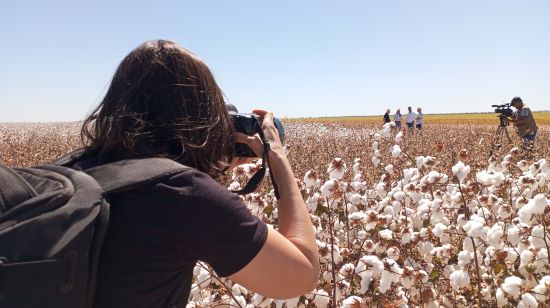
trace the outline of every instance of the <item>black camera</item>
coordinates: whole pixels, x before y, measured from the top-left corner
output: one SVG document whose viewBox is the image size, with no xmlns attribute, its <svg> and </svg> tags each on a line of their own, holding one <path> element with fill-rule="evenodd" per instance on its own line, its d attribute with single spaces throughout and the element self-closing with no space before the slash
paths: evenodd
<svg viewBox="0 0 550 308">
<path fill-rule="evenodd" d="M 499 113 L 499 117 L 512 117 L 514 112 L 513 111 L 510 107 L 511 107 L 511 103 L 506 103 L 508 104 L 496 105 L 492 105 L 492 107 L 496 107 L 495 112 L 495 113 Z"/>
<path fill-rule="evenodd" d="M 232 119 L 234 128 L 236 132 L 239 132 L 247 135 L 252 136 L 261 131 L 263 131 L 261 123 L 261 119 L 258 115 L 254 114 L 239 113 L 235 112 L 229 112 Z M 248 145 L 240 143 L 235 143 L 235 156 L 240 157 L 255 157 L 257 156 L 254 152 Z M 274 124 L 278 131 L 279 137 L 282 144 L 284 144 L 285 138 L 285 131 L 282 122 L 278 118 L 274 118 Z"/>
</svg>

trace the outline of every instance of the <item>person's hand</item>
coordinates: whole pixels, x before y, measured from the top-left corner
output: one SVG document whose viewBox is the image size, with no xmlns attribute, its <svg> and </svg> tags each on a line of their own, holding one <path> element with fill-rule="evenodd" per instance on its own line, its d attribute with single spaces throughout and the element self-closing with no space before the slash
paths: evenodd
<svg viewBox="0 0 550 308">
<path fill-rule="evenodd" d="M 274 118 L 273 113 L 269 111 L 261 109 L 255 109 L 251 112 L 257 115 L 262 119 L 262 126 L 266 139 L 269 141 L 271 150 L 279 153 L 284 155 L 284 151 L 282 143 L 281 143 L 277 128 L 276 128 L 273 120 Z"/>
<path fill-rule="evenodd" d="M 244 144 L 248 146 L 253 150 L 257 157 L 262 157 L 263 151 L 263 144 L 258 134 L 251 136 L 239 132 L 235 132 L 235 142 Z M 249 162 L 257 158 L 240 157 L 236 157 L 235 160 L 237 160 L 237 164 L 241 164 Z"/>
<path fill-rule="evenodd" d="M 284 155 L 284 150 L 279 137 L 277 129 L 273 121 L 273 113 L 260 109 L 254 109 L 252 112 L 260 117 L 262 128 L 264 132 L 265 138 L 269 141 L 271 150 Z M 241 133 L 235 131 L 235 142 L 244 144 L 250 147 L 259 159 L 263 157 L 264 146 L 258 134 L 251 136 Z M 236 157 L 231 164 L 232 166 L 245 163 L 249 163 L 256 158 L 248 158 Z"/>
</svg>

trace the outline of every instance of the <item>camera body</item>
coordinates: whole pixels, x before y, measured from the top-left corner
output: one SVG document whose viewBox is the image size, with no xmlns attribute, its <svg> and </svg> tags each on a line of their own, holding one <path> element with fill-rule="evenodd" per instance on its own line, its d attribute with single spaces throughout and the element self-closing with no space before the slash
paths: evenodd
<svg viewBox="0 0 550 308">
<path fill-rule="evenodd" d="M 235 131 L 251 136 L 262 131 L 261 119 L 258 115 L 254 114 L 245 113 L 229 112 L 230 115 L 233 122 L 233 126 Z M 240 157 L 255 157 L 257 156 L 254 152 L 248 145 L 240 143 L 235 143 L 235 156 Z M 277 118 L 274 118 L 274 124 L 277 129 L 280 140 L 284 144 L 285 135 L 285 131 L 281 121 Z"/>
<path fill-rule="evenodd" d="M 499 117 L 512 117 L 514 112 L 513 111 L 510 107 L 511 107 L 511 104 L 509 103 L 505 104 L 499 105 L 492 105 L 492 107 L 496 107 L 495 112 L 495 113 L 499 113 Z"/>
</svg>

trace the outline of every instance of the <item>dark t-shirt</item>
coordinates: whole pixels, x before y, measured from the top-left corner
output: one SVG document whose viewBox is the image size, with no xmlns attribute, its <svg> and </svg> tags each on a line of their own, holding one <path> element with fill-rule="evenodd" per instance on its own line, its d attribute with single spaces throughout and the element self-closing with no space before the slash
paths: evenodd
<svg viewBox="0 0 550 308">
<path fill-rule="evenodd" d="M 257 254 L 267 239 L 267 226 L 251 213 L 235 194 L 230 192 L 207 175 L 194 169 L 160 183 L 129 192 L 110 195 L 111 213 L 109 228 L 101 253 L 95 302 L 95 307 L 170 307 L 172 298 L 179 297 L 181 302 L 186 303 L 189 294 L 193 269 L 197 260 L 203 260 L 210 264 L 219 276 L 228 276 L 237 272 L 250 262 Z M 182 283 L 186 287 L 181 291 Z"/>
<path fill-rule="evenodd" d="M 390 117 L 388 113 L 387 113 L 385 114 L 384 115 L 384 123 L 387 123 L 391 122 Z"/>
</svg>

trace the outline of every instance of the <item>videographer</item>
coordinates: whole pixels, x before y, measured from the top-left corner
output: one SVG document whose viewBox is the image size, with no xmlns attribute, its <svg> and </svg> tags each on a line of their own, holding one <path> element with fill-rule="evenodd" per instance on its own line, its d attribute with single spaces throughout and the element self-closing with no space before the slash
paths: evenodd
<svg viewBox="0 0 550 308">
<path fill-rule="evenodd" d="M 532 145 L 535 140 L 538 128 L 535 121 L 531 111 L 529 107 L 525 106 L 520 97 L 514 97 L 511 101 L 511 105 L 517 110 L 513 115 L 513 117 L 508 119 L 515 125 L 518 134 L 522 139 L 525 144 Z"/>
</svg>

